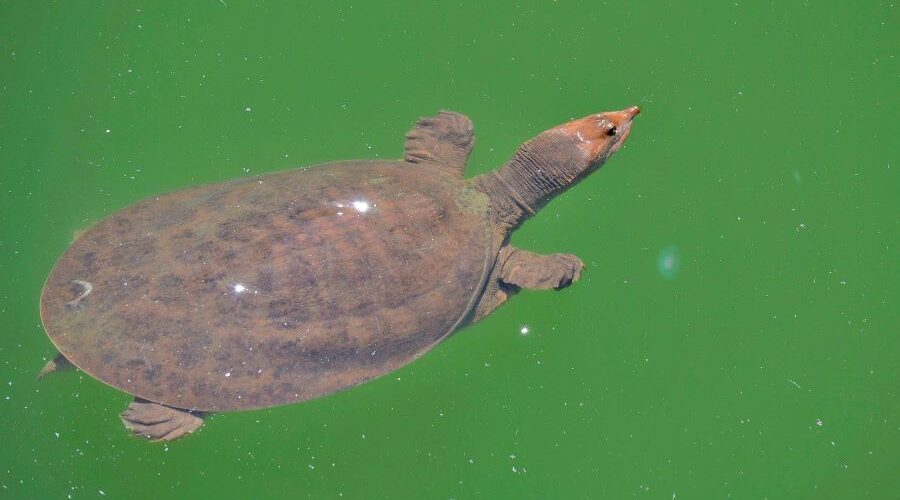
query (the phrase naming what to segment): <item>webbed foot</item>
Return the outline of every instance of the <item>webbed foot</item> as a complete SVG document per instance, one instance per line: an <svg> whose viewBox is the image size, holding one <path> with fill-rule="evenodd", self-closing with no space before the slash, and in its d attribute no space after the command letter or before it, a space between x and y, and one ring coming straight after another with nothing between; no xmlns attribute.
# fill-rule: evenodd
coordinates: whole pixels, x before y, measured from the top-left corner
<svg viewBox="0 0 900 500"><path fill-rule="evenodd" d="M405 161L412 164L430 163L457 177L461 178L468 158L474 145L474 128L470 119L459 113L448 111L441 111L438 115L419 119L413 129L407 133L405 145Z"/></svg>
<svg viewBox="0 0 900 500"><path fill-rule="evenodd" d="M153 441L170 441L191 433L200 428L203 424L202 413L174 408L138 398L136 398L120 416L123 423L134 435L145 437Z"/></svg>
<svg viewBox="0 0 900 500"><path fill-rule="evenodd" d="M501 282L521 288L530 289L559 289L567 286L579 279L584 266L581 260L576 255L562 253L547 255L543 255L511 247L505 247L501 252L501 257L507 259L503 262L499 278Z"/></svg>

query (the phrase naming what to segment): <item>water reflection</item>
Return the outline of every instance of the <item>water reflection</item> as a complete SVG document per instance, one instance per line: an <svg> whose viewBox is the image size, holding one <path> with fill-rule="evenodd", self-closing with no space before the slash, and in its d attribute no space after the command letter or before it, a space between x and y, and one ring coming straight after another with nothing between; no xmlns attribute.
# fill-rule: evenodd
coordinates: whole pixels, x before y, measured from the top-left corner
<svg viewBox="0 0 900 500"><path fill-rule="evenodd" d="M346 211L345 209L352 209L356 211L358 216L367 212L376 207L376 205L365 200L353 200L355 201L343 202L337 202L333 204L339 209L336 213L336 215L341 216L345 215Z"/></svg>
<svg viewBox="0 0 900 500"><path fill-rule="evenodd" d="M666 279L671 280L675 279L680 267L680 256L677 247L671 245L662 249L657 259L657 269L661 276Z"/></svg>

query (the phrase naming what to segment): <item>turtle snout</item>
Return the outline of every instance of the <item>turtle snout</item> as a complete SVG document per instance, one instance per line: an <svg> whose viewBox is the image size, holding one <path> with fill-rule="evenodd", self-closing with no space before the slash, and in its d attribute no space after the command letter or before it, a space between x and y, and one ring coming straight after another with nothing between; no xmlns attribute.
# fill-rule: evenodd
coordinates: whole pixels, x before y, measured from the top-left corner
<svg viewBox="0 0 900 500"><path fill-rule="evenodd" d="M608 113L606 114L617 126L621 126L630 122L634 119L634 117L640 113L641 109L637 106L632 106L620 111Z"/></svg>

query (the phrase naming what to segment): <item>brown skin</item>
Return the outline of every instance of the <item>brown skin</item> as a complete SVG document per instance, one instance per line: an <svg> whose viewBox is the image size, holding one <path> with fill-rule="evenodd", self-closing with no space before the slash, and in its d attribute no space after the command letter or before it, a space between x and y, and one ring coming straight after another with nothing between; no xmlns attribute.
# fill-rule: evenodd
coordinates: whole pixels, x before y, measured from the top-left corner
<svg viewBox="0 0 900 500"><path fill-rule="evenodd" d="M486 289L474 312L473 320L482 318L504 303L510 295L522 288L536 289L561 288L577 280L584 266L579 258L570 254L538 255L508 245L509 234L528 217L534 214L550 200L601 167L610 156L620 149L631 132L632 120L641 110L634 106L621 111L594 114L559 125L539 135L521 146L510 161L499 169L473 179L474 183L491 198L491 210L494 227L494 242L500 249L497 263L488 281Z"/></svg>
<svg viewBox="0 0 900 500"><path fill-rule="evenodd" d="M612 154L618 150L630 134L632 120L640 111L638 107L632 107L622 111L595 114L554 127L522 145L509 162L499 169L474 179L475 184L490 197L500 231L510 231L519 225L527 216L533 215L549 201L600 167Z"/></svg>
<svg viewBox="0 0 900 500"><path fill-rule="evenodd" d="M49 336L65 356L46 366L43 375L68 361L106 383L137 396L121 419L133 433L156 440L172 440L202 426L202 411L225 411L267 407L310 399L351 387L410 363L465 323L485 317L518 288L561 288L579 279L583 265L577 257L566 254L540 255L507 245L509 233L552 198L599 167L625 141L637 107L618 112L593 115L555 127L523 145L506 165L489 174L463 180L464 166L474 143L473 125L464 115L448 112L420 120L407 137L404 161L344 162L197 187L145 200L110 216L80 237L60 260L47 280L41 302L42 317Z"/></svg>

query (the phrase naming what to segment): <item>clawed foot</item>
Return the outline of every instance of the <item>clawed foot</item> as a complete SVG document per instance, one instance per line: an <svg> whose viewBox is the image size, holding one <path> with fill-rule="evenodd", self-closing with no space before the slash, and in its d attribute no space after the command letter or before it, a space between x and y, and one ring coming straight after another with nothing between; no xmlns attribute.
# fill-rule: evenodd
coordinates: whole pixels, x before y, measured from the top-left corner
<svg viewBox="0 0 900 500"><path fill-rule="evenodd" d="M536 271L532 278L534 281L533 285L526 288L548 288L561 289L571 284L579 279L584 266L583 262L577 256L570 254L553 254L548 256L542 268Z"/></svg>
<svg viewBox="0 0 900 500"><path fill-rule="evenodd" d="M556 258L548 272L552 277L548 279L548 283L555 283L552 288L559 289L568 286L580 278L584 265L580 258L572 254L555 254L550 256Z"/></svg>
<svg viewBox="0 0 900 500"><path fill-rule="evenodd" d="M570 254L563 254L541 255L512 248L512 252L504 265L501 275L501 281L521 288L532 289L559 289L565 287L578 280L584 267L583 263L577 256Z"/></svg>
<svg viewBox="0 0 900 500"><path fill-rule="evenodd" d="M170 441L193 432L202 426L203 420L199 413L173 408L148 401L136 398L120 416L123 423L133 434L147 438L153 441Z"/></svg>

